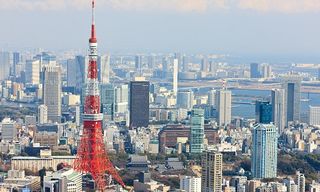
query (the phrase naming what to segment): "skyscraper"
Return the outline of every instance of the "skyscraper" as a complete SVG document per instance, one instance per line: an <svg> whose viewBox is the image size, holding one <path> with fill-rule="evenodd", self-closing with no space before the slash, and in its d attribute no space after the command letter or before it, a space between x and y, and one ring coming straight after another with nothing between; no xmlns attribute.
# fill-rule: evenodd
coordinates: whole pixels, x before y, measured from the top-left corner
<svg viewBox="0 0 320 192"><path fill-rule="evenodd" d="M259 123L268 124L272 122L272 105L267 101L256 101L256 122Z"/></svg>
<svg viewBox="0 0 320 192"><path fill-rule="evenodd" d="M142 76L142 55L138 55L136 56L135 57L135 68L138 74L138 76Z"/></svg>
<svg viewBox="0 0 320 192"><path fill-rule="evenodd" d="M205 56L204 56L201 61L201 71L204 72L208 72L209 66L208 68L209 61L208 63L208 58Z"/></svg>
<svg viewBox="0 0 320 192"><path fill-rule="evenodd" d="M0 69L1 67L0 74L0 80L4 80L9 77L10 73L10 56L9 52L0 52Z"/></svg>
<svg viewBox="0 0 320 192"><path fill-rule="evenodd" d="M59 66L45 66L43 69L44 80L43 81L43 101L46 106L47 106L48 110L48 120L54 122L58 122L58 124L61 120L61 70Z"/></svg>
<svg viewBox="0 0 320 192"><path fill-rule="evenodd" d="M207 104L211 106L215 106L216 104L215 100L216 98L215 99L216 95L216 90L213 89L209 91L208 94L208 99Z"/></svg>
<svg viewBox="0 0 320 192"><path fill-rule="evenodd" d="M250 77L253 78L260 78L261 76L259 68L259 64L257 63L251 63L250 66Z"/></svg>
<svg viewBox="0 0 320 192"><path fill-rule="evenodd" d="M26 83L28 83L34 85L39 85L40 83L40 72L41 64L40 60L36 60L37 59L33 60L27 60L26 65Z"/></svg>
<svg viewBox="0 0 320 192"><path fill-rule="evenodd" d="M142 127L148 127L149 123L149 87L150 83L147 81L134 81L130 82L130 126L131 128Z"/></svg>
<svg viewBox="0 0 320 192"><path fill-rule="evenodd" d="M291 74L285 77L284 77L282 86L285 91L285 100L286 112L287 120L288 122L293 121L299 121L300 119L300 100L301 90L300 92L301 84L301 78L300 76Z"/></svg>
<svg viewBox="0 0 320 192"><path fill-rule="evenodd" d="M231 91L227 90L218 90L216 93L216 97L215 102L216 100L216 105L218 116L217 115L218 125L221 126L225 126L231 123L231 112L232 96Z"/></svg>
<svg viewBox="0 0 320 192"><path fill-rule="evenodd" d="M320 82L320 68L318 68L318 79Z"/></svg>
<svg viewBox="0 0 320 192"><path fill-rule="evenodd" d="M75 58L67 61L67 85L70 87L75 87L77 93L81 93L82 88L85 83L86 75L86 71L87 69L86 64L88 59L86 58L88 57L80 56L76 56Z"/></svg>
<svg viewBox="0 0 320 192"><path fill-rule="evenodd" d="M128 111L128 101L129 89L127 84L122 85L118 86L115 89L115 112L118 113L124 113Z"/></svg>
<svg viewBox="0 0 320 192"><path fill-rule="evenodd" d="M14 52L13 55L13 62L12 71L11 71L13 76L17 76L19 74L17 70L17 65L19 64L20 60L21 57L19 52Z"/></svg>
<svg viewBox="0 0 320 192"><path fill-rule="evenodd" d="M202 109L194 109L192 110L191 119L191 123L190 142L190 152L193 153L202 153L204 148L204 110Z"/></svg>
<svg viewBox="0 0 320 192"><path fill-rule="evenodd" d="M177 100L177 106L184 109L192 109L193 105L194 95L192 91L193 90L180 90L178 91Z"/></svg>
<svg viewBox="0 0 320 192"><path fill-rule="evenodd" d="M115 104L114 106L115 100L115 89L113 85L111 84L101 84L101 102L103 115L104 114L109 116L111 120L113 119L114 111Z"/></svg>
<svg viewBox="0 0 320 192"><path fill-rule="evenodd" d="M110 79L110 56L108 55L103 55L98 58L98 65L99 71L98 76L99 74L99 80L102 84L106 84L109 83Z"/></svg>
<svg viewBox="0 0 320 192"><path fill-rule="evenodd" d="M272 113L272 121L276 127L278 127L279 134L281 134L283 131L287 123L286 109L285 100L285 93L284 89L274 89L271 91L271 95Z"/></svg>
<svg viewBox="0 0 320 192"><path fill-rule="evenodd" d="M222 192L222 165L223 161L222 154L217 152L212 151L208 151L203 153L201 162L202 170L201 184L202 192Z"/></svg>
<svg viewBox="0 0 320 192"><path fill-rule="evenodd" d="M148 58L148 66L150 69L154 68L156 63L155 64L156 60L156 59L154 55L150 55Z"/></svg>
<svg viewBox="0 0 320 192"><path fill-rule="evenodd" d="M175 96L177 96L178 88L178 68L179 70L178 66L179 68L178 64L178 60L176 59L174 59L173 64L174 64L173 67L173 91Z"/></svg>
<svg viewBox="0 0 320 192"><path fill-rule="evenodd" d="M252 155L251 166L252 176L255 178L277 178L277 149L278 139L277 128L272 124L256 124L253 130L252 139Z"/></svg>
<svg viewBox="0 0 320 192"><path fill-rule="evenodd" d="M40 124L44 124L48 122L48 109L46 105L39 105L38 108L38 123Z"/></svg>
<svg viewBox="0 0 320 192"><path fill-rule="evenodd" d="M261 65L261 77L264 78L270 78L272 74L272 69L270 65L266 63L265 63Z"/></svg>

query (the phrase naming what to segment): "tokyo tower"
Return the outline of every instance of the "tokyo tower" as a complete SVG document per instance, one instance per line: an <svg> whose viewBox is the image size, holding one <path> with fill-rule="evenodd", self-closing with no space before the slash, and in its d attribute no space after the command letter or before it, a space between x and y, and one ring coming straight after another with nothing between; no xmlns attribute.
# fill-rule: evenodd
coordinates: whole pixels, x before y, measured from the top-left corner
<svg viewBox="0 0 320 192"><path fill-rule="evenodd" d="M98 70L97 61L98 57L97 50L97 41L95 29L95 0L92 0L92 15L91 36L89 40L89 59L86 88L83 119L83 133L78 150L77 157L74 163L74 169L83 173L90 174L95 181L97 190L103 191L106 188L108 184L106 175L108 175L123 187L125 186L121 178L115 169L106 152L102 134L102 124L103 116L100 111L100 94L98 76Z"/></svg>

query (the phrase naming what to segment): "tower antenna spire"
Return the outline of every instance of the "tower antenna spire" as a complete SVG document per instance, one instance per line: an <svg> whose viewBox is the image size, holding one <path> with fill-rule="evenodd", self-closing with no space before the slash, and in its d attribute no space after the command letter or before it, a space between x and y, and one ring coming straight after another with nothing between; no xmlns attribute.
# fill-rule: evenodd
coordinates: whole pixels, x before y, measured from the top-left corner
<svg viewBox="0 0 320 192"><path fill-rule="evenodd" d="M95 0L92 0L92 17L91 36L89 42L91 43L95 43L97 42L95 28Z"/></svg>
<svg viewBox="0 0 320 192"><path fill-rule="evenodd" d="M98 62L97 64L98 56L97 47L98 45L95 30L95 0L92 0L92 13L91 36L89 40L89 61L87 65L87 75L86 79L87 81L85 91L85 97L83 115L83 131L77 153L77 157L74 163L74 169L83 173L90 173L96 184L96 190L103 191L110 184L111 178L119 183L122 187L126 187L117 171L114 167L107 154L105 148L102 130L103 115L101 112L100 85L98 77ZM110 177L106 180L105 174L107 173Z"/></svg>

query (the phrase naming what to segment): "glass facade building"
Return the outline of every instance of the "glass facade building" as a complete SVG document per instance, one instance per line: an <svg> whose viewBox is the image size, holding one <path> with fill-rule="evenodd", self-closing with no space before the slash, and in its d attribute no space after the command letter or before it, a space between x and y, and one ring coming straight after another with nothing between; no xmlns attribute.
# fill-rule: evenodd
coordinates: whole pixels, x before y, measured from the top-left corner
<svg viewBox="0 0 320 192"><path fill-rule="evenodd" d="M203 145L204 141L204 110L202 109L194 109L192 110L191 119L191 124L190 143L190 152L193 153L202 153L203 149L204 149Z"/></svg>
<svg viewBox="0 0 320 192"><path fill-rule="evenodd" d="M252 140L253 138L252 145L252 161L251 168L253 178L277 178L277 149L278 137L277 128L272 124L258 124L253 128Z"/></svg>

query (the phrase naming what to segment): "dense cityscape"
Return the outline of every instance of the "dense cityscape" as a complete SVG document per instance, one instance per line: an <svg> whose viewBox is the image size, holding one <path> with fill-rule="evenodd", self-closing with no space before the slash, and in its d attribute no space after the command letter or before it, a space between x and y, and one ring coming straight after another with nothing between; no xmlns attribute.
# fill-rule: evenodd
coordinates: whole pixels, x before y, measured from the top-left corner
<svg viewBox="0 0 320 192"><path fill-rule="evenodd" d="M178 51L170 53L156 53L146 52L105 54L98 51L99 37L96 36L95 21L95 0L92 0L92 19L88 54L72 50L60 52L40 49L28 49L17 51L1 49L0 54L0 139L0 192L71 192L92 191L179 192L320 192L320 64L314 63L240 62L229 54L186 53Z"/></svg>

